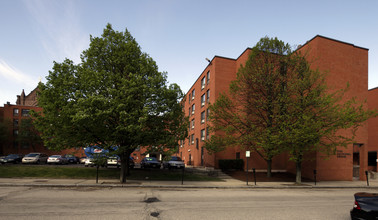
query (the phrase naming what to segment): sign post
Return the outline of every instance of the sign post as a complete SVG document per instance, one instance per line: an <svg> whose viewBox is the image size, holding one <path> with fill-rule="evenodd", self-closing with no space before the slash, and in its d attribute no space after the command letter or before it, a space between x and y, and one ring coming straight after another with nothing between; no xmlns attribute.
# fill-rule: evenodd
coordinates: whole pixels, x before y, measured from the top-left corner
<svg viewBox="0 0 378 220"><path fill-rule="evenodd" d="M248 187L248 160L250 156L250 151L246 151L246 183Z"/></svg>

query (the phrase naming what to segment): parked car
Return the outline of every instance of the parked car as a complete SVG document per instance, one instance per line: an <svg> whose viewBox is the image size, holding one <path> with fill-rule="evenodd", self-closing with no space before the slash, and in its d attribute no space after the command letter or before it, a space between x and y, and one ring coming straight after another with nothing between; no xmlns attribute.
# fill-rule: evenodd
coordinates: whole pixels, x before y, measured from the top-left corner
<svg viewBox="0 0 378 220"><path fill-rule="evenodd" d="M75 164L79 163L79 158L73 155L67 154L65 155L64 155L67 159L69 163L71 163Z"/></svg>
<svg viewBox="0 0 378 220"><path fill-rule="evenodd" d="M141 162L141 168L160 168L161 164L156 158L152 157L145 157Z"/></svg>
<svg viewBox="0 0 378 220"><path fill-rule="evenodd" d="M85 167L91 166L92 168L95 164L94 163L94 159L91 157L87 157L86 161L85 159L85 164L84 162Z"/></svg>
<svg viewBox="0 0 378 220"><path fill-rule="evenodd" d="M366 219L367 220L374 219L378 219L378 193L370 193L360 192L354 194L355 201L354 202L354 206L352 210L350 211L351 217L352 220L362 220Z"/></svg>
<svg viewBox="0 0 378 220"><path fill-rule="evenodd" d="M163 163L163 168L169 168L167 169L175 168L179 168L177 169L184 168L185 166L185 164L180 157L176 156L172 156L170 157L166 160Z"/></svg>
<svg viewBox="0 0 378 220"><path fill-rule="evenodd" d="M68 161L66 157L61 155L53 155L49 157L48 156L47 163L50 164L68 164Z"/></svg>
<svg viewBox="0 0 378 220"><path fill-rule="evenodd" d="M130 157L129 160L129 168L132 168L132 170L135 166L134 158L132 157Z"/></svg>
<svg viewBox="0 0 378 220"><path fill-rule="evenodd" d="M107 160L107 165L105 166L117 166L115 167L119 168L121 164L121 160L120 160L119 156L111 156L113 157L109 157Z"/></svg>
<svg viewBox="0 0 378 220"><path fill-rule="evenodd" d="M85 164L85 162L87 159L87 157L81 157L79 160L80 165L81 164Z"/></svg>
<svg viewBox="0 0 378 220"><path fill-rule="evenodd" d="M40 153L30 153L26 155L24 155L26 156L22 158L22 163L33 163L38 164L43 163L47 163L48 156L46 154Z"/></svg>
<svg viewBox="0 0 378 220"><path fill-rule="evenodd" d="M21 163L22 161L23 155L19 154L8 154L10 155L0 158L0 163L4 164L7 163L12 163L16 164L17 163Z"/></svg>

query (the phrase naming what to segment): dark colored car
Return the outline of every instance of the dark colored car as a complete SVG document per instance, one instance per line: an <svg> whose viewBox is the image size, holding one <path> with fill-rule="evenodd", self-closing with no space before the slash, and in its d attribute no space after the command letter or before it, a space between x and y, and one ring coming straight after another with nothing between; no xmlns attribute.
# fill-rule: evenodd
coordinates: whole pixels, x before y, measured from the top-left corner
<svg viewBox="0 0 378 220"><path fill-rule="evenodd" d="M67 158L68 162L68 163L72 163L75 164L80 162L78 157L77 157L73 155L71 155L67 154L63 156L66 158Z"/></svg>
<svg viewBox="0 0 378 220"><path fill-rule="evenodd" d="M130 157L129 160L129 168L134 168L135 166L134 158L132 157Z"/></svg>
<svg viewBox="0 0 378 220"><path fill-rule="evenodd" d="M156 158L152 157L145 157L141 162L141 168L160 168L161 164Z"/></svg>
<svg viewBox="0 0 378 220"><path fill-rule="evenodd" d="M360 192L354 194L355 200L353 209L350 211L351 217L352 220L369 220L378 219L378 193L370 193Z"/></svg>
<svg viewBox="0 0 378 220"><path fill-rule="evenodd" d="M21 163L22 161L23 155L19 154L11 154L7 156L0 159L0 163L4 164L7 163L12 163L16 164L17 163Z"/></svg>

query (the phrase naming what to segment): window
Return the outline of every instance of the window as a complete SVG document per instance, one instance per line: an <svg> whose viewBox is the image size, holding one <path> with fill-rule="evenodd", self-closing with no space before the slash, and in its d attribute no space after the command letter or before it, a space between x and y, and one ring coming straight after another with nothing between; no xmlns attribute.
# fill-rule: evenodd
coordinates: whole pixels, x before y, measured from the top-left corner
<svg viewBox="0 0 378 220"><path fill-rule="evenodd" d="M206 77L204 76L201 81L201 90L205 88L206 82Z"/></svg>
<svg viewBox="0 0 378 220"><path fill-rule="evenodd" d="M201 106L202 108L205 104L205 101L206 97L204 93L201 97Z"/></svg>
<svg viewBox="0 0 378 220"><path fill-rule="evenodd" d="M209 121L210 111L210 109L206 109L206 120Z"/></svg>
<svg viewBox="0 0 378 220"><path fill-rule="evenodd" d="M19 133L19 131L17 130L13 130L13 135L16 137Z"/></svg>
<svg viewBox="0 0 378 220"><path fill-rule="evenodd" d="M194 144L194 134L192 134L191 137L191 144Z"/></svg>
<svg viewBox="0 0 378 220"><path fill-rule="evenodd" d="M192 116L195 112L195 104L193 104L192 107Z"/></svg>
<svg viewBox="0 0 378 220"><path fill-rule="evenodd" d="M22 109L22 116L26 117L30 116L29 115L30 110L28 109Z"/></svg>
<svg viewBox="0 0 378 220"><path fill-rule="evenodd" d="M240 152L236 152L236 159L240 159Z"/></svg>
<svg viewBox="0 0 378 220"><path fill-rule="evenodd" d="M194 119L192 119L191 124L191 128L194 129L195 122Z"/></svg>
<svg viewBox="0 0 378 220"><path fill-rule="evenodd" d="M19 123L19 120L18 119L14 119L13 122L14 129L15 128L17 128Z"/></svg>
<svg viewBox="0 0 378 220"><path fill-rule="evenodd" d="M207 102L209 102L210 98L210 90L207 90L206 95Z"/></svg>
<svg viewBox="0 0 378 220"><path fill-rule="evenodd" d="M189 96L189 105L192 99L191 97L192 97L190 93Z"/></svg>
<svg viewBox="0 0 378 220"><path fill-rule="evenodd" d="M206 138L208 141L209 137L209 127L207 127L206 130Z"/></svg>
<svg viewBox="0 0 378 220"><path fill-rule="evenodd" d="M207 85L210 81L210 71L208 71L207 74Z"/></svg>
<svg viewBox="0 0 378 220"><path fill-rule="evenodd" d="M18 116L19 114L19 109L15 108L13 110L13 116Z"/></svg>
<svg viewBox="0 0 378 220"><path fill-rule="evenodd" d="M368 166L376 166L377 164L377 152L375 151L373 152L368 152Z"/></svg>
<svg viewBox="0 0 378 220"><path fill-rule="evenodd" d="M202 129L201 132L201 141L204 141L205 139L205 129Z"/></svg>
<svg viewBox="0 0 378 220"><path fill-rule="evenodd" d="M201 123L202 125L205 121L205 111L201 112Z"/></svg>
<svg viewBox="0 0 378 220"><path fill-rule="evenodd" d="M191 107L189 107L189 117L191 114Z"/></svg>
<svg viewBox="0 0 378 220"><path fill-rule="evenodd" d="M192 96L191 100L194 100L195 96L195 90L193 88L191 95Z"/></svg>

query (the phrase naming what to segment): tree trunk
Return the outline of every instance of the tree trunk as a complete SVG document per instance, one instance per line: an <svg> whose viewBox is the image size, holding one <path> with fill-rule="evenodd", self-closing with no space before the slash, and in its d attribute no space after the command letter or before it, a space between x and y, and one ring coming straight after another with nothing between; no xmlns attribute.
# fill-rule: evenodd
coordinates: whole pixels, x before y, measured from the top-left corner
<svg viewBox="0 0 378 220"><path fill-rule="evenodd" d="M129 165L128 167L129 161L129 155L131 154L127 153L124 153L120 155L121 163L120 178L120 182L122 183L126 183L126 176L130 175L129 174Z"/></svg>
<svg viewBox="0 0 378 220"><path fill-rule="evenodd" d="M268 178L272 177L272 171L271 173L272 167L272 159L268 159L267 161L266 159L267 165L267 176Z"/></svg>
<svg viewBox="0 0 378 220"><path fill-rule="evenodd" d="M296 164L296 182L297 184L301 184L301 161L297 161Z"/></svg>

